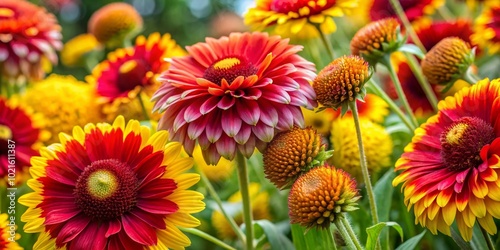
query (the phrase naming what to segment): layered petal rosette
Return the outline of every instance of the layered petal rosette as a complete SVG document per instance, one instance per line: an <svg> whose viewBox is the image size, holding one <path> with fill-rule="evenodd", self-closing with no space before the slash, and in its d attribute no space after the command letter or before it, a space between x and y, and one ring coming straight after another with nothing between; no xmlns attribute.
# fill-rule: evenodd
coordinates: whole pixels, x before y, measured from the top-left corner
<svg viewBox="0 0 500 250"><path fill-rule="evenodd" d="M315 65L296 54L302 47L288 44L288 40L283 40L278 36L269 36L265 33L233 33L228 37L223 37L219 39L207 38L205 43L199 43L187 48L189 56L173 58L169 69L160 78L164 83L152 97L156 102L154 109L164 113L159 123L159 129L168 129L173 140L181 141L190 155L197 140L200 145L206 161L211 164L216 164L221 156L232 161L238 151L250 158L256 146L263 152L266 143L272 140L276 132L290 129L295 125L303 127L304 123L301 107L313 108L317 105L315 101L315 93L310 83L315 78Z"/></svg>
<svg viewBox="0 0 500 250"><path fill-rule="evenodd" d="M403 154L396 164L395 170L402 171L393 181L393 185L403 184L402 189L405 197L404 201L408 208L413 207L416 218L415 223L419 223L435 234L439 231L450 236L450 227L455 220L462 237L469 242L472 237L472 229L476 222L490 234L495 234L497 230L493 218L500 218L500 116L498 111L500 107L500 79L491 80L485 79L473 86L460 91L453 97L448 97L438 104L439 112L430 118L415 131L415 135Z"/></svg>
<svg viewBox="0 0 500 250"><path fill-rule="evenodd" d="M194 164L191 158L181 157L182 146L176 142L167 142L168 135L167 131L160 131L151 135L148 127L142 126L134 119L126 124L122 115L112 123L88 124L83 128L75 126L72 136L61 132L60 137L61 143L56 143L40 150L41 157L32 157L30 172L33 178L28 181L28 186L34 191L20 197L19 202L28 208L20 219L25 222L24 233L40 233L32 249L97 249L120 250L155 249L183 249L190 244L189 238L180 231L178 227L196 227L201 223L190 214L204 210L203 194L187 189L199 181L199 175L192 173L184 173Z"/></svg>

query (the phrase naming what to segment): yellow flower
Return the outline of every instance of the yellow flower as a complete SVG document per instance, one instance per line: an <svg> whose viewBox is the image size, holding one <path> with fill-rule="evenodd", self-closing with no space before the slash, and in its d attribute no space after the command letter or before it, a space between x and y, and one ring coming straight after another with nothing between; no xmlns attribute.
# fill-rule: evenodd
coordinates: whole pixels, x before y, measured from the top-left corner
<svg viewBox="0 0 500 250"><path fill-rule="evenodd" d="M85 60L85 56L93 51L102 49L100 44L97 40L94 35L90 34L81 34L71 39L65 43L63 48L61 52L61 60L64 65L71 67L79 66L83 66L84 60Z"/></svg>
<svg viewBox="0 0 500 250"><path fill-rule="evenodd" d="M194 159L195 163L200 170L205 174L210 181L216 182L225 180L230 177L233 172L235 167L235 161L230 161L222 157L216 165L207 164L203 157L201 148L198 144L194 149L192 156Z"/></svg>
<svg viewBox="0 0 500 250"><path fill-rule="evenodd" d="M299 0L292 1L288 0L256 0L256 6L250 9L245 15L245 23L255 30L261 31L269 27L273 27L275 33L284 37L293 37L304 38L318 37L319 33L315 26L318 25L323 33L328 34L332 33L336 31L336 25L333 18L342 16L350 11L358 5L358 0L323 0L319 1Z"/></svg>
<svg viewBox="0 0 500 250"><path fill-rule="evenodd" d="M359 151L357 141L357 137L353 120L348 117L343 119L338 119L333 122L330 139L333 150L333 157L329 159L333 165L339 168L343 169L349 173L360 182L363 180L361 171ZM365 119L361 119L360 124L363 142L369 170L371 174L376 174L382 169L390 165L390 158L393 147L392 139L382 126Z"/></svg>
<svg viewBox="0 0 500 250"><path fill-rule="evenodd" d="M479 45L482 50L487 50L489 54L495 54L500 52L500 31L499 27L500 21L500 3L495 3L485 7L479 17L474 20L474 34L472 34L471 39L474 43Z"/></svg>
<svg viewBox="0 0 500 250"><path fill-rule="evenodd" d="M327 108L320 112L317 112L318 110L319 109L311 110L304 108L302 108L302 112L304 117L305 126L307 126L311 127L316 130L317 130L317 132L325 136L329 134L330 133L331 123L336 115L334 110L332 109ZM321 109L322 105L318 107Z"/></svg>
<svg viewBox="0 0 500 250"><path fill-rule="evenodd" d="M21 98L23 102L30 107L37 113L43 114L45 121L45 129L51 133L51 136L46 143L52 143L58 140L58 134L61 132L70 133L75 125L82 126L90 122L94 122L98 120L99 116L95 102L95 95L90 85L79 81L75 78L71 76L64 76L54 74L45 79L32 85Z"/></svg>
<svg viewBox="0 0 500 250"><path fill-rule="evenodd" d="M249 192L251 201L253 218L255 220L260 220L265 219L270 220L271 218L269 206L269 193L260 191L261 187L258 183L250 183L249 188ZM229 223L221 212L215 210L212 215L212 222L219 235L223 239L232 239L236 237L236 235L232 229ZM240 209L231 214L237 224L239 225L243 223L243 217L242 210ZM238 192L232 195L227 201L234 204L241 203L241 194L238 190Z"/></svg>

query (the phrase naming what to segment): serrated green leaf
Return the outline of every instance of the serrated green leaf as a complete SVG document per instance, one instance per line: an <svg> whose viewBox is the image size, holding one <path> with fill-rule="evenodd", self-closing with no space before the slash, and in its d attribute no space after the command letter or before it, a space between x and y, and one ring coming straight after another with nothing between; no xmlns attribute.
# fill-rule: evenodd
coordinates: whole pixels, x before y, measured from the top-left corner
<svg viewBox="0 0 500 250"><path fill-rule="evenodd" d="M414 249L426 233L426 230L423 231L423 232L409 239L402 244L397 247L396 250L410 250Z"/></svg>
<svg viewBox="0 0 500 250"><path fill-rule="evenodd" d="M401 227L398 223L388 221L390 222L381 222L366 229L368 236L368 237L365 250L374 250L376 245L376 243L382 229L388 226L393 227L399 233L401 238L403 238L403 231Z"/></svg>

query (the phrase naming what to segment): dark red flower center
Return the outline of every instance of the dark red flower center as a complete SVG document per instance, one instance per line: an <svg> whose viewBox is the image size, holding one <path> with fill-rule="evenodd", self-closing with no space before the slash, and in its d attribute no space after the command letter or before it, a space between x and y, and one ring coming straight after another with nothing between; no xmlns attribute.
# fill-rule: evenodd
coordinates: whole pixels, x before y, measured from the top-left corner
<svg viewBox="0 0 500 250"><path fill-rule="evenodd" d="M336 0L317 1L303 0L273 0L270 6L271 10L280 13L285 14L289 14L290 12L299 14L299 16L308 16L316 14L331 7L335 5Z"/></svg>
<svg viewBox="0 0 500 250"><path fill-rule="evenodd" d="M474 117L463 117L455 122L443 131L440 137L442 149L441 155L445 163L445 166L451 171L461 171L470 168L479 166L482 162L480 155L480 151L482 147L492 142L495 138L495 134L492 126L480 118Z"/></svg>
<svg viewBox="0 0 500 250"><path fill-rule="evenodd" d="M208 67L204 73L203 78L207 79L216 84L221 85L222 79L225 79L228 83L232 83L238 76L242 76L247 77L256 74L258 70L253 64L249 62L245 59L235 56L231 56L219 60L214 63L209 67Z"/></svg>
<svg viewBox="0 0 500 250"><path fill-rule="evenodd" d="M132 169L126 164L114 159L94 161L91 165L87 166L83 172L77 180L76 187L74 191L76 204L83 212L87 216L95 220L102 221L107 221L119 217L133 208L136 204L138 181L136 176Z"/></svg>
<svg viewBox="0 0 500 250"><path fill-rule="evenodd" d="M137 60L133 59L127 61L120 66L119 71L117 82L117 87L121 92L125 92L133 90L137 86L144 85L143 79L144 79L148 71L148 66L141 60Z"/></svg>

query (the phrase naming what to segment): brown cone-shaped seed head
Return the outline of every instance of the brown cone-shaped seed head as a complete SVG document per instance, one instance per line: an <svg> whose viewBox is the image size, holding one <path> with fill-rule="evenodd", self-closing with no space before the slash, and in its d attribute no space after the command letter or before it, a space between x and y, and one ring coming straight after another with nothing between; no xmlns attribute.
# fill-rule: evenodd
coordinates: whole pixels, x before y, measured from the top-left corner
<svg viewBox="0 0 500 250"><path fill-rule="evenodd" d="M394 42L398 39L397 32L399 26L399 22L394 18L385 18L368 24L359 30L354 36L351 41L350 45L351 53L355 55L369 54L376 50L383 51L382 43L389 43Z"/></svg>

